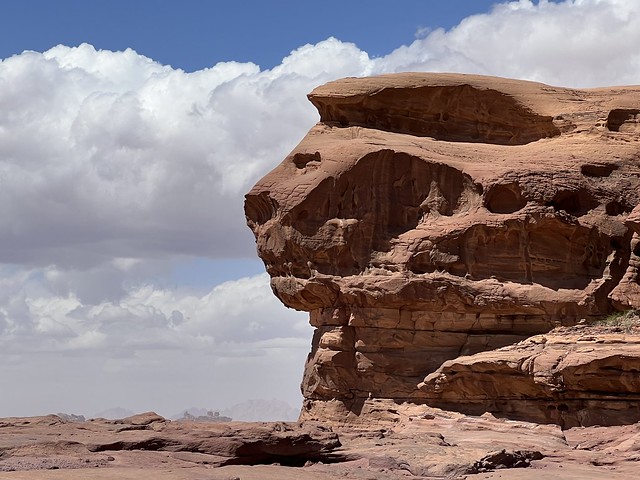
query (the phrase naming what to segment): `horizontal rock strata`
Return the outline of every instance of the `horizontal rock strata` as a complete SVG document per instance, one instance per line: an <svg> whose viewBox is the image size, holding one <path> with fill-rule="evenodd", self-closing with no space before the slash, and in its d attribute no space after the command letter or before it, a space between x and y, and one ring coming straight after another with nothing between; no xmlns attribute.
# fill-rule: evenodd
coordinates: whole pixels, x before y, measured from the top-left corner
<svg viewBox="0 0 640 480"><path fill-rule="evenodd" d="M582 90L553 87L537 83L467 75L415 73L344 79L319 87L308 96L320 113L320 121L282 162L246 195L245 211L276 295L286 306L309 312L311 323L316 329L302 387L306 401L303 416L326 411L324 403L336 399L355 412L368 397L430 402L430 394L417 385L447 360L509 345L561 325L571 325L619 310L640 307L640 132L637 128L640 86Z"/></svg>
<svg viewBox="0 0 640 480"><path fill-rule="evenodd" d="M475 414L489 412L514 418L524 418L542 423L556 423L566 427L600 425L624 425L640 421L640 333L614 333L594 332L588 328L582 330L560 328L548 334L536 336L514 345L469 356L463 356L446 362L434 372L428 375L418 387L430 396L429 403L451 409Z"/></svg>

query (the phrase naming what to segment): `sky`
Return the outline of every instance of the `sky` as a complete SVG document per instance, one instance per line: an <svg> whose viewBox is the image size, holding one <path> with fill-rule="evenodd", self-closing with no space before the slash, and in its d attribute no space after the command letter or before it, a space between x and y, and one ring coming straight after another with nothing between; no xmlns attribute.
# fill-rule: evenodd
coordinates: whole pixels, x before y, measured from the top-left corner
<svg viewBox="0 0 640 480"><path fill-rule="evenodd" d="M290 2L136 1L3 1L0 22L0 417L62 412L88 415L117 406L140 412L153 410L168 417L192 406L221 409L252 398L278 399L300 406L299 384L312 333L306 314L284 308L272 294L242 210L243 197L255 182L281 161L319 118L306 96L314 87L338 78L406 71L444 71L505 76L576 88L640 83L640 3L635 0L483 1L358 1Z"/></svg>

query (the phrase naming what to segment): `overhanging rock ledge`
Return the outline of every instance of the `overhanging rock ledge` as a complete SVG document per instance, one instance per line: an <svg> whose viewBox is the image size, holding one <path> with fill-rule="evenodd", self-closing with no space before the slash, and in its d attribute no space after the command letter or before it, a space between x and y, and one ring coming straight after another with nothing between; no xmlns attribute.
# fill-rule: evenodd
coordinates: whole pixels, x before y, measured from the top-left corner
<svg viewBox="0 0 640 480"><path fill-rule="evenodd" d="M246 196L245 211L276 295L288 307L309 312L311 324L316 328L302 386L305 402L302 419L357 414L368 397L430 404L455 403L455 391L432 388L424 381L447 361L508 346L560 326L570 326L620 310L640 308L640 86L578 90L516 80L457 74L406 73L367 78L347 78L316 88L308 97L320 112L320 120L282 163L257 183ZM505 407L480 388L473 407L543 422L558 422L557 397L533 402L525 392ZM612 408L639 399L637 381L623 391L603 391L594 401ZM640 348L631 341L626 365L640 365ZM574 425L582 422L579 412L562 412ZM580 397L580 385L566 391ZM632 417L640 421L637 408Z"/></svg>

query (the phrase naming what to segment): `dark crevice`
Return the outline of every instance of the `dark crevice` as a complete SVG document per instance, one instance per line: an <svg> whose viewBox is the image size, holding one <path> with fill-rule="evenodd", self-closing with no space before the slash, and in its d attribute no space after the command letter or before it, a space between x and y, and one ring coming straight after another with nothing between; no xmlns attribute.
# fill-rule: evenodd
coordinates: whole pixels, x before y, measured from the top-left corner
<svg viewBox="0 0 640 480"><path fill-rule="evenodd" d="M321 163L321 156L319 152L313 153L297 153L293 155L292 160L296 167L296 168L301 169L306 167L308 163L313 162Z"/></svg>
<svg viewBox="0 0 640 480"><path fill-rule="evenodd" d="M553 198L548 204L557 210L562 210L574 216L578 217L597 207L599 203L586 188L581 188L576 190L562 190L557 192Z"/></svg>
<svg viewBox="0 0 640 480"><path fill-rule="evenodd" d="M585 164L581 166L581 173L586 176L591 177L606 177L610 176L612 172L618 168L618 166L614 164Z"/></svg>
<svg viewBox="0 0 640 480"><path fill-rule="evenodd" d="M605 206L605 210L608 215L613 216L617 216L630 211L631 209L627 207L627 208L618 201L609 201Z"/></svg>
<svg viewBox="0 0 640 480"><path fill-rule="evenodd" d="M328 447L324 446L309 436L304 434L290 438L279 438L275 437L264 440L246 442L233 449L232 454L227 460L220 461L219 445L212 447L205 442L197 442L190 444L174 441L168 438L154 437L137 441L116 441L111 443L92 445L86 445L87 449L92 452L129 451L139 450L150 451L186 452L217 456L216 461L220 466L229 465L253 465L278 464L283 466L300 467L309 462L335 463L353 460L354 455L344 455L334 450L341 446L336 434L335 441Z"/></svg>
<svg viewBox="0 0 640 480"><path fill-rule="evenodd" d="M274 216L279 207L277 202L272 198L270 197L268 192L262 192L257 195L251 195L249 194L245 196L245 211L248 221L260 225L265 223Z"/></svg>
<svg viewBox="0 0 640 480"><path fill-rule="evenodd" d="M277 465L287 467L303 467L311 463L317 463L330 464L346 462L354 460L359 460L360 456L352 454L327 453L315 454L290 456L280 455L260 455L248 457L238 457L229 459L228 461L222 462L220 466L239 465L246 465L250 466L259 465Z"/></svg>
<svg viewBox="0 0 640 480"><path fill-rule="evenodd" d="M625 124L637 125L640 124L640 109L614 109L609 112L606 124L607 129L611 131L618 132L624 129Z"/></svg>
<svg viewBox="0 0 640 480"><path fill-rule="evenodd" d="M520 187L517 183L510 183L512 184L493 185L487 192L485 199L486 208L493 213L504 214L514 213L522 209L527 204L526 200L523 196Z"/></svg>

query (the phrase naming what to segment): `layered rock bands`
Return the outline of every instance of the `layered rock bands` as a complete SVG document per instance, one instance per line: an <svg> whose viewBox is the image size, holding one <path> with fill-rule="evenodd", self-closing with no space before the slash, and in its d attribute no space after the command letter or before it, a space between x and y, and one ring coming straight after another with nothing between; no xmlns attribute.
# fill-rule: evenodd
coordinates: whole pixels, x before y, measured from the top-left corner
<svg viewBox="0 0 640 480"><path fill-rule="evenodd" d="M447 361L508 346L559 326L570 326L621 310L640 307L640 86L582 90L553 87L537 83L457 74L408 73L336 81L315 89L308 97L320 112L320 120L286 159L246 195L245 211L276 295L286 306L309 312L315 333L302 384L305 401L303 419L326 414L326 402L338 400L353 413L370 397L439 405L466 403L472 411L490 411L538 421L579 424L596 422L582 412L585 402L615 410L639 398L640 388L636 379L624 390L607 383L583 384L565 370L554 371L552 385L533 387L513 381L508 388L503 381L515 377L492 372L473 395L450 378L466 368L464 362L441 369ZM558 381L578 383L567 389L575 402L551 393ZM617 365L615 347L599 357L603 365ZM640 365L640 352L635 347L625 354L627 364ZM516 389L511 396L497 391L499 387ZM628 418L640 420L640 411L635 407ZM517 368L522 370L528 354L522 354ZM556 359L549 343L544 354ZM612 414L602 422L617 423Z"/></svg>

